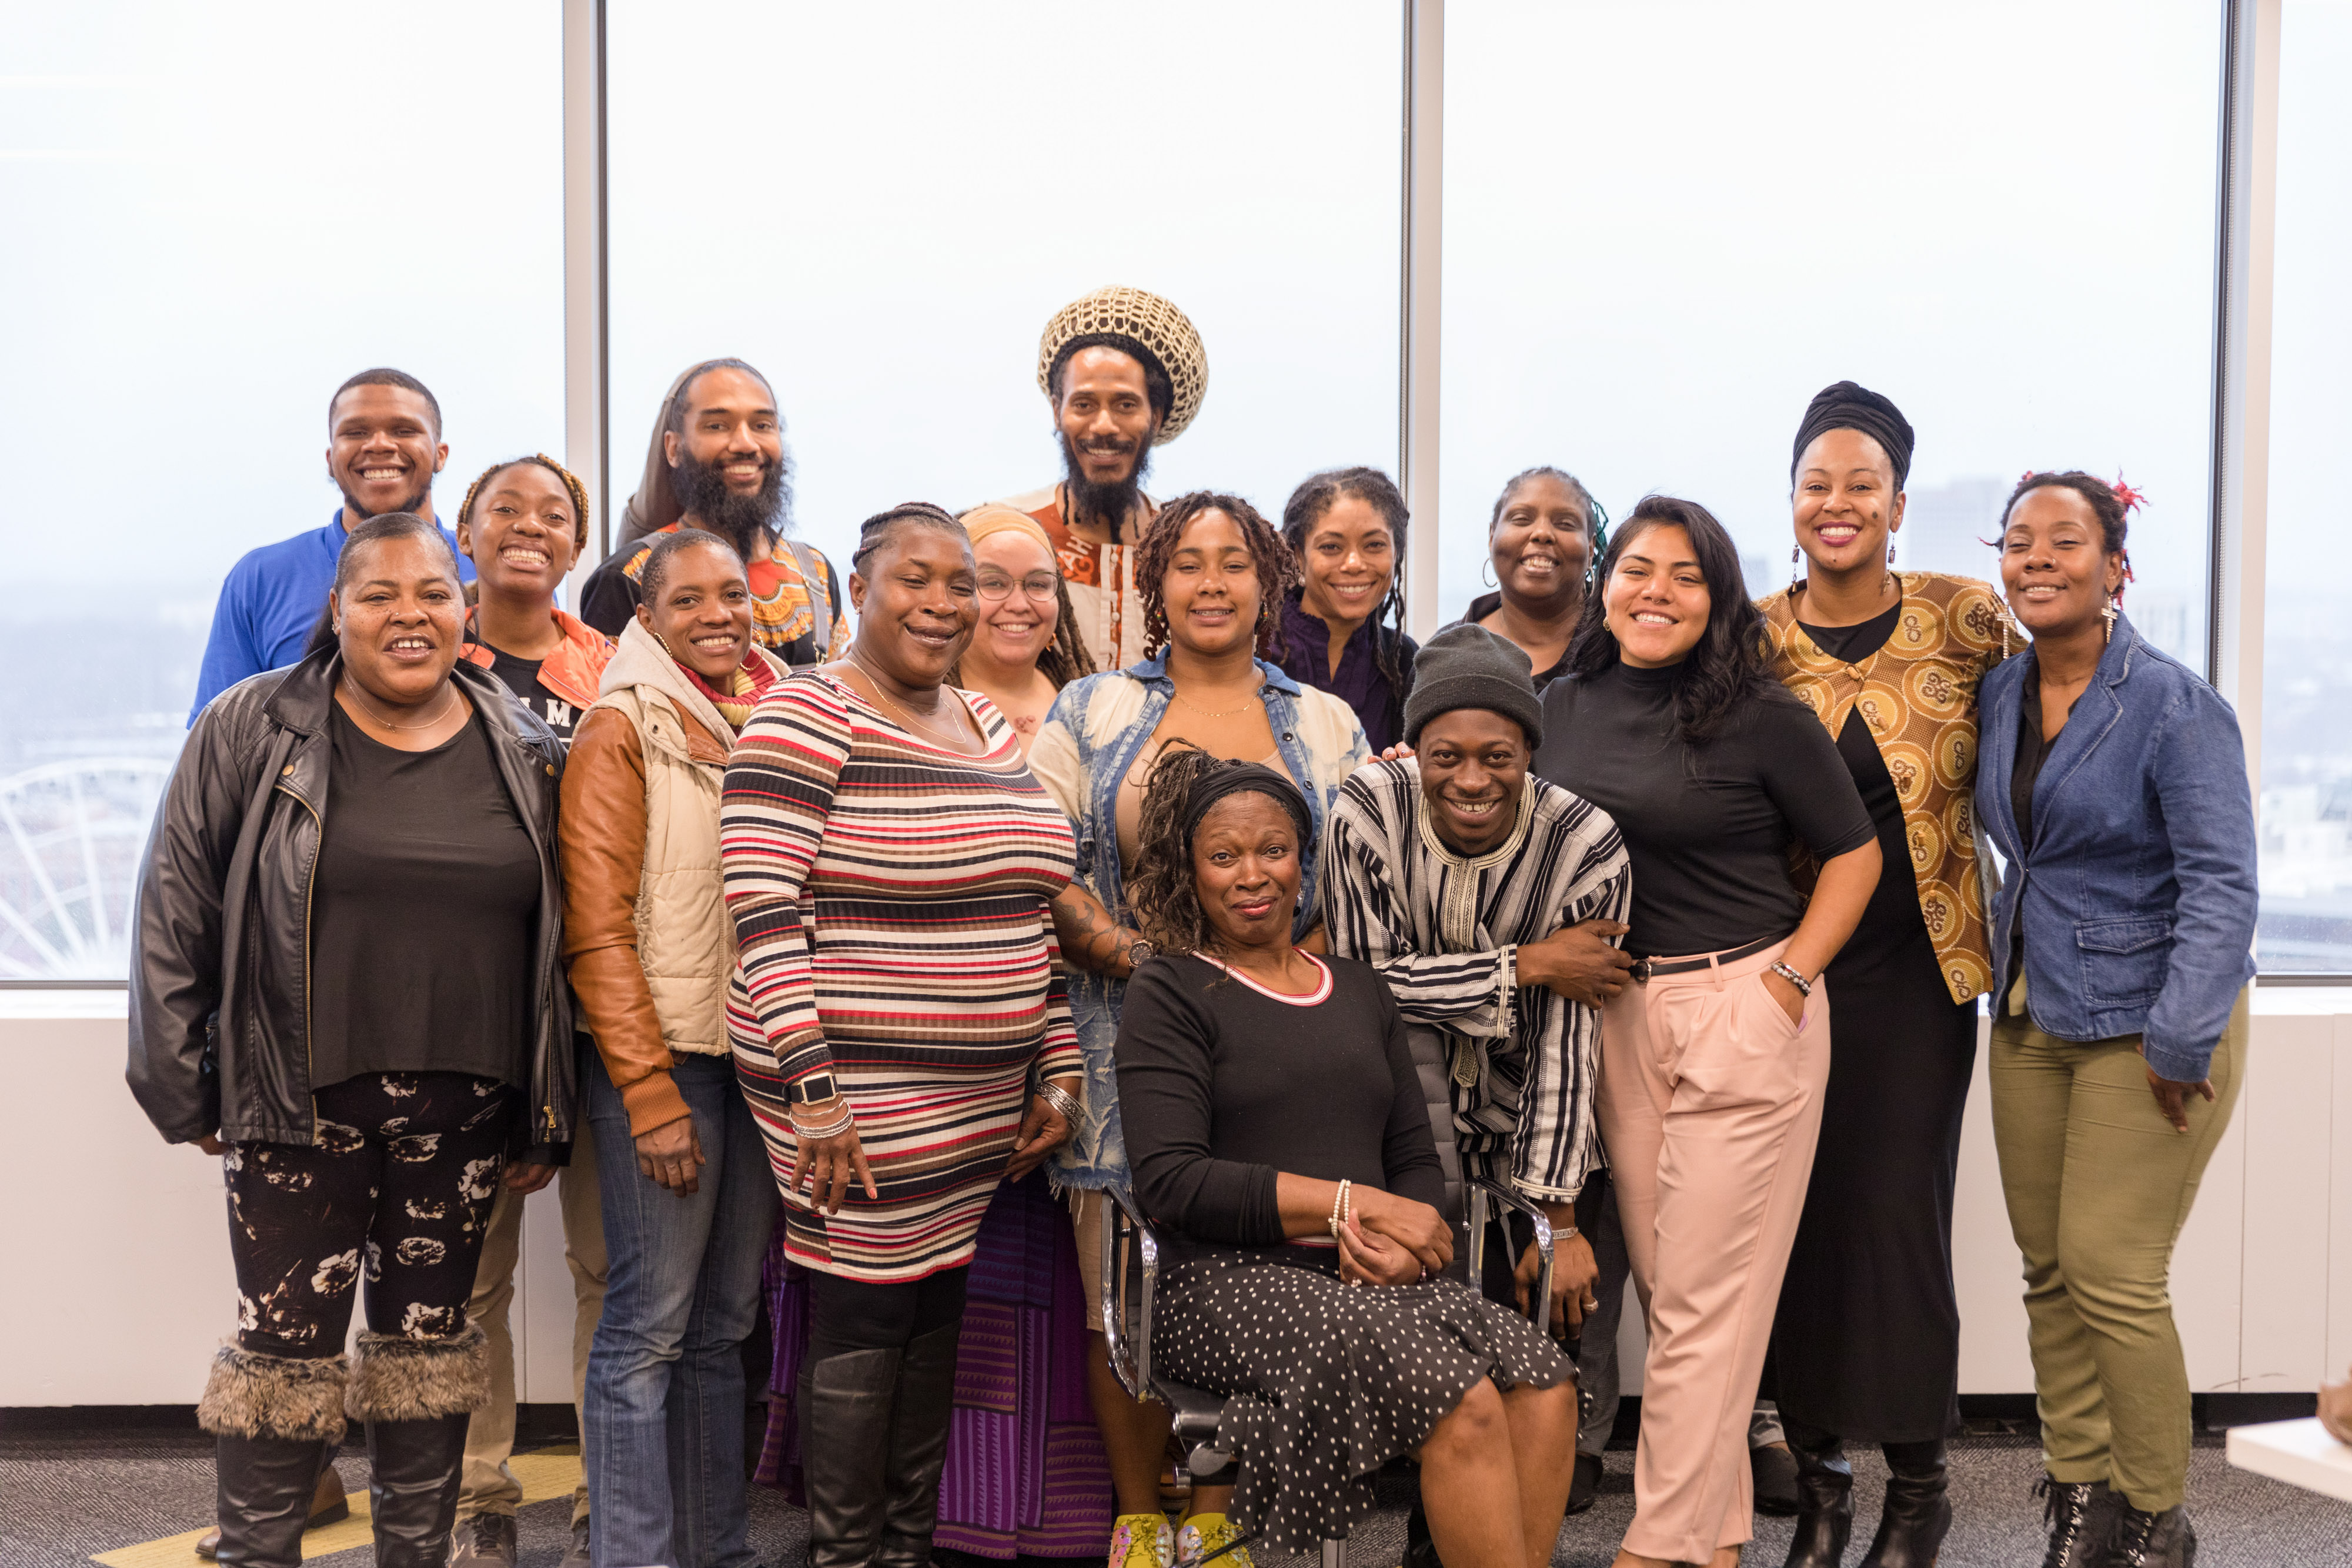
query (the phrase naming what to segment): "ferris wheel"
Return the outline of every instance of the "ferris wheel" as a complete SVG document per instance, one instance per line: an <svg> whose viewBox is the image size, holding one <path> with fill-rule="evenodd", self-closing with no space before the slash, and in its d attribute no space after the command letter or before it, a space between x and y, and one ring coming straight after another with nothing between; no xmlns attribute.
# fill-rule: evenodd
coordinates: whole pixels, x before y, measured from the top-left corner
<svg viewBox="0 0 2352 1568"><path fill-rule="evenodd" d="M131 906L142 850L159 799L174 764L168 758L125 757L45 764L0 779L0 979L122 980L128 971Z"/></svg>

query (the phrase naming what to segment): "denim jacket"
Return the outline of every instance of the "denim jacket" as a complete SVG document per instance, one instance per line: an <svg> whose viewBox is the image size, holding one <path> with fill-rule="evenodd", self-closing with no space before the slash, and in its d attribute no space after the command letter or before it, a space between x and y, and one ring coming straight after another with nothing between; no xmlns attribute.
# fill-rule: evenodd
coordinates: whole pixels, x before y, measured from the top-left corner
<svg viewBox="0 0 2352 1568"><path fill-rule="evenodd" d="M1125 905L1115 816L1118 787L1162 720L1174 691L1163 653L1120 671L1085 677L1062 689L1040 730L1028 758L1031 772L1072 818L1077 837L1076 878L1117 918L1132 922ZM1342 781L1369 756L1363 733L1353 711L1329 694L1302 687L1280 669L1260 659L1261 692L1281 760L1308 801L1315 842L1302 847L1303 883L1294 934L1303 936L1318 918L1317 854L1326 814ZM1116 1093L1114 1051L1125 982L1073 967L1069 975L1069 1001L1085 1063L1086 1123L1056 1159L1055 1184L1084 1188L1127 1187L1128 1170Z"/></svg>
<svg viewBox="0 0 2352 1568"><path fill-rule="evenodd" d="M2242 744L2233 710L2205 681L2147 643L2120 613L2094 677L2060 732L2032 789L2033 843L2021 845L2010 796L2024 687L2032 652L1990 671L1981 686L1980 756L1976 795L1979 818L2010 867L1992 904L1995 1016L2011 987L2012 936L2022 919L2028 1009L2036 1026L2058 1039L2088 1041L2141 1033L2148 1065L2172 1081L2200 1082L2237 998L2255 971L2252 950L2257 915L2256 837Z"/></svg>

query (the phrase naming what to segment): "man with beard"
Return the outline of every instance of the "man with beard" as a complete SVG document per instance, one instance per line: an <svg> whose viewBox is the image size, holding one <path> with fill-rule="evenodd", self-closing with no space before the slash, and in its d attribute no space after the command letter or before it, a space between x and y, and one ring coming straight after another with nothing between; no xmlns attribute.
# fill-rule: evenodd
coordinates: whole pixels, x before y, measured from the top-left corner
<svg viewBox="0 0 2352 1568"><path fill-rule="evenodd" d="M1007 502L1039 522L1054 543L1082 639L1099 670L1121 670L1143 657L1144 620L1134 576L1135 547L1157 506L1142 490L1152 445L1175 440L1197 415L1208 379L1204 350L1192 322L1171 301L1139 289L1108 286L1073 302L1050 319L1041 340L1037 375L1052 407L1065 468L1063 482Z"/></svg>
<svg viewBox="0 0 2352 1568"><path fill-rule="evenodd" d="M582 593L582 620L615 638L633 616L639 599L637 581L656 535L693 527L731 542L746 562L753 602L753 639L789 665L812 665L845 654L850 632L834 569L815 547L787 538L790 464L773 392L761 374L740 359L725 358L694 365L674 383L656 427L643 483L627 507L630 522L649 526L625 531L611 556L592 573Z"/></svg>
<svg viewBox="0 0 2352 1568"><path fill-rule="evenodd" d="M327 469L343 501L327 526L249 551L231 569L216 603L189 724L218 693L251 675L295 663L323 611L348 527L382 514L407 512L433 520L432 481L448 458L437 401L420 381L396 369L373 368L351 376L331 398ZM472 580L472 563L458 558L464 580ZM443 528L455 551L455 536Z"/></svg>

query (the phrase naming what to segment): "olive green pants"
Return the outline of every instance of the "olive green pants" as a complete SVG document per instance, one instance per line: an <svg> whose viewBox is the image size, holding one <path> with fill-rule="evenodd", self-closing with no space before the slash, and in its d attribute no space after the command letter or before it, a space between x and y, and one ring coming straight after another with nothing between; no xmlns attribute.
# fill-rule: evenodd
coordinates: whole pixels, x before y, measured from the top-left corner
<svg viewBox="0 0 2352 1568"><path fill-rule="evenodd" d="M1997 1016L1992 1026L1989 1066L1995 1139L2009 1215L2021 1259L2046 1470L2058 1482L2107 1481L2136 1508L2158 1512L2183 1501L2191 1436L2190 1390L2168 1290L2171 1252L2238 1096L2248 1033L2248 998L2242 993L2211 1060L2209 1073L2216 1099L2186 1098L2187 1134L2167 1123L2151 1092L2137 1034L2082 1044L2049 1037L2023 1016Z"/></svg>

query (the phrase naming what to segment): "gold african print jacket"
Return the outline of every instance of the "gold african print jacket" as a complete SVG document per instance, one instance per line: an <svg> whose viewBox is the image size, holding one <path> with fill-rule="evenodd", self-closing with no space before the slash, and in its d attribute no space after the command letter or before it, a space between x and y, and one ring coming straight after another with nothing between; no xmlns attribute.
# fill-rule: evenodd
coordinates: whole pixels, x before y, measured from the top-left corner
<svg viewBox="0 0 2352 1568"><path fill-rule="evenodd" d="M1823 653L1797 622L1790 599L1801 582L1758 601L1767 626L1767 661L1773 674L1812 707L1834 740L1857 706L1874 736L1904 810L1907 842L1924 920L1954 1002L1968 1001L1990 989L1991 967L1979 863L1973 794L1978 758L1977 695L1983 674L2026 641L1992 588L1975 579L1933 572L1897 573L1902 597L1895 630L1880 651L1853 666ZM1814 865L1808 863L1801 880L1810 888Z"/></svg>

